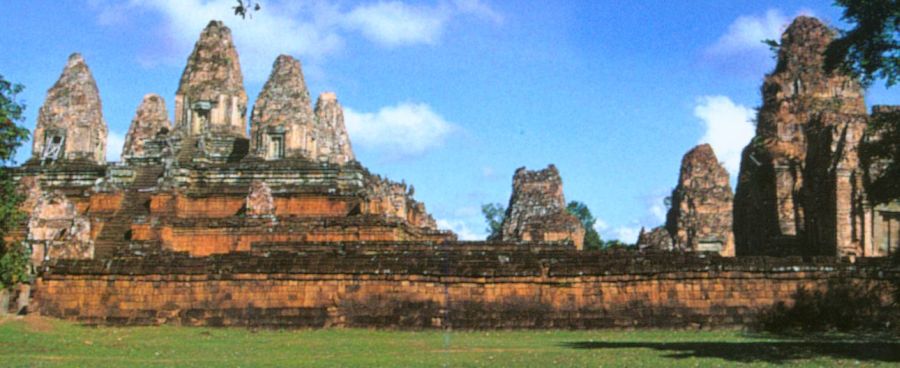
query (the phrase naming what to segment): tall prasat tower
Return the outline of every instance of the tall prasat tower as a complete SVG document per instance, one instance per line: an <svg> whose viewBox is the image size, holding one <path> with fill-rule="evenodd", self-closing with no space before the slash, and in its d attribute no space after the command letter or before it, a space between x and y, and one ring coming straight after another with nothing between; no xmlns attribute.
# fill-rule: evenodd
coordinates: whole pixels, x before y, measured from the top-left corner
<svg viewBox="0 0 900 368"><path fill-rule="evenodd" d="M826 72L824 68L824 52L836 33L815 18L802 16L794 20L782 36L776 69L766 76L762 89L763 102L758 114L756 135L744 150L734 204L734 231L738 255L783 254L861 255L862 229L862 172L857 152L867 121L864 91L857 80L840 72Z"/></svg>
<svg viewBox="0 0 900 368"><path fill-rule="evenodd" d="M75 52L70 57L59 79L49 90L44 103L40 108L37 123L33 136L32 160L48 163L59 161L78 161L101 165L106 163L107 126L102 114L102 106L97 85L83 57Z"/></svg>
<svg viewBox="0 0 900 368"><path fill-rule="evenodd" d="M220 21L211 21L201 33L183 71L175 98L175 131L184 138L186 144L195 144L204 158L215 160L223 160L236 154L245 154L248 148L246 127L248 98L244 89L239 57L232 40L231 30Z"/></svg>
<svg viewBox="0 0 900 368"><path fill-rule="evenodd" d="M174 125L170 124L164 96L147 93L138 106L124 142L121 162L108 164L105 158L107 129L103 119L97 86L81 55L73 54L58 82L50 89L36 126L33 158L15 173L27 198L22 209L30 215L21 237L36 249L34 263L61 258L114 258L118 256L164 252L183 252L196 257L233 252L249 252L262 244L323 243L366 241L442 241L456 239L452 232L438 230L435 220L426 212L424 204L413 199L413 189L371 173L355 159L344 122L342 108L333 92L322 93L314 107L298 60L284 54L276 58L271 75L252 109L252 134L247 134L248 104L239 59L230 30L218 20L206 25L186 63L174 101Z"/></svg>

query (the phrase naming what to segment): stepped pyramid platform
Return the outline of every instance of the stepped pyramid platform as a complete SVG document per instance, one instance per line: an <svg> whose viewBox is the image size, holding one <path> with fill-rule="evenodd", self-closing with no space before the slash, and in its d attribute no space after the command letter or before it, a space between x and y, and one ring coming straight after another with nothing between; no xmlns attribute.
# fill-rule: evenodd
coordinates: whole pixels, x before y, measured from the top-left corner
<svg viewBox="0 0 900 368"><path fill-rule="evenodd" d="M256 242L439 241L455 241L454 233L439 230L422 203L413 200L411 187L373 175L355 159L343 120L343 111L334 93L323 93L313 107L298 61L284 54L275 61L271 77L253 107L250 134L247 129L248 105L241 74L239 58L228 28L214 20L204 29L188 61L175 97L175 124L171 124L163 96L148 93L140 103L126 138L121 162L105 163L106 125L102 115L99 91L84 58L73 53L59 81L51 88L39 115L32 158L16 171L30 219L17 234L32 246L35 264L54 259L108 259L134 248L149 252L181 252L196 257L250 250Z"/></svg>

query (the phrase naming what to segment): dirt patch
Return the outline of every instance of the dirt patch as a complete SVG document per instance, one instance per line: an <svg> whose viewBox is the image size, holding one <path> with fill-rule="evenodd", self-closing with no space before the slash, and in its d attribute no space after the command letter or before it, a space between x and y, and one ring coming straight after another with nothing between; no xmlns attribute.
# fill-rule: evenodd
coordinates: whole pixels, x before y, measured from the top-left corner
<svg viewBox="0 0 900 368"><path fill-rule="evenodd" d="M27 315L21 318L24 322L27 329L32 332L48 332L53 330L54 326L52 322L49 318L33 315Z"/></svg>

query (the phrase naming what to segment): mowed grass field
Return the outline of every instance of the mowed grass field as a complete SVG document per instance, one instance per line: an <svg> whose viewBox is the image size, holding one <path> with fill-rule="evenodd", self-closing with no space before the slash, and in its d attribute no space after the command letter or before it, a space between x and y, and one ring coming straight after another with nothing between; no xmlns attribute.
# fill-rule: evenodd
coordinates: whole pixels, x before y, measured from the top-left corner
<svg viewBox="0 0 900 368"><path fill-rule="evenodd" d="M467 367L490 366L523 367L587 367L610 366L632 367L723 366L747 365L756 366L900 366L900 340L888 337L864 338L834 336L811 339L786 339L734 331L609 330L593 331L396 331L353 329L293 330L255 330L239 328L159 327L87 327L68 322L34 317L0 319L0 367L161 367L178 366L201 367L405 367Z"/></svg>

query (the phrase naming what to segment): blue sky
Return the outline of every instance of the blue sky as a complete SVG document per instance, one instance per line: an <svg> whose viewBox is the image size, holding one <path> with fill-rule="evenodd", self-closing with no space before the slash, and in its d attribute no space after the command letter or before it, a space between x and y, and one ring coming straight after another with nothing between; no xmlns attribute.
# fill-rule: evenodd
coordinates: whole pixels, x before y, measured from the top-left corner
<svg viewBox="0 0 900 368"><path fill-rule="evenodd" d="M0 42L7 47L0 61L0 74L27 87L20 99L27 103L26 124L32 128L47 89L56 81L70 53L81 51L93 72L101 94L104 116L110 128L109 158L117 161L122 140L142 96L153 91L165 97L171 115L177 82L194 42L209 19L221 19L232 29L241 59L248 96L255 101L276 56L285 52L301 59L312 95L334 90L343 106L357 158L374 172L415 185L416 195L442 225L469 239L483 238L485 226L479 209L483 203L508 201L513 171L522 165L535 170L554 162L562 173L567 199L584 201L596 216L602 238L634 241L640 227L661 225L665 209L661 201L676 183L681 156L697 143L710 142L735 179L740 151L753 134L753 108L760 104L759 85L775 62L761 39L778 38L782 29L798 14L810 14L841 28L840 11L829 1L508 1L472 0L410 1L292 1L260 0L264 9L246 21L229 14L233 0L106 0L64 1L34 0L5 3ZM898 89L885 90L881 82L868 91L868 104L900 104ZM17 155L22 162L30 153L30 144Z"/></svg>

